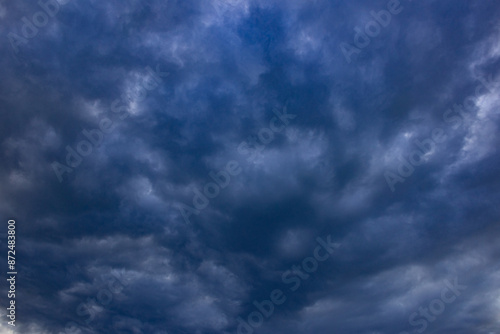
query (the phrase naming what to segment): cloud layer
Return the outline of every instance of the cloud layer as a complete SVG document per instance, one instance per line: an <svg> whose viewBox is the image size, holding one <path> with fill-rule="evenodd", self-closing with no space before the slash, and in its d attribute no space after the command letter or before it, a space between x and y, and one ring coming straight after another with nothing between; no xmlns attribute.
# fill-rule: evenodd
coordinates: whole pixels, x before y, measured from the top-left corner
<svg viewBox="0 0 500 334"><path fill-rule="evenodd" d="M170 333L363 333L368 334L417 333L500 333L500 245L499 175L500 7L496 1L391 1L129 0L95 0L0 2L2 67L0 141L0 211L4 220L17 220L18 311L15 333ZM0 332L7 333L14 328L1 321Z"/></svg>

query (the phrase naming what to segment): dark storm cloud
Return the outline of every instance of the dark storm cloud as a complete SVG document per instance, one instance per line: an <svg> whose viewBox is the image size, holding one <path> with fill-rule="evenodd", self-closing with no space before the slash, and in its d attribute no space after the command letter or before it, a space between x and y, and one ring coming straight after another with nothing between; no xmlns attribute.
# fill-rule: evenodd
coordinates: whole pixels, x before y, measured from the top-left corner
<svg viewBox="0 0 500 334"><path fill-rule="evenodd" d="M2 63L0 142L2 149L0 209L6 219L17 219L19 283L17 333L239 333L413 333L497 333L499 303L498 188L499 61L498 24L499 7L495 1L283 1L114 1L72 0L63 5L29 38L22 33L44 7L36 2L0 2ZM345 42L355 46L356 34L374 19L372 13L401 8L348 62L341 47ZM203 190L218 175L218 194L211 199ZM81 156L81 162L70 167L67 160L68 148ZM81 154L88 133L93 133L90 154ZM317 260L328 251L326 240L339 246L323 261ZM68 169L57 176L53 162ZM207 197L202 210L192 200ZM12 328L2 321L0 331L7 333ZM187 221L180 208L192 210ZM285 300L269 308L268 300ZM22 39L12 44L12 33Z"/></svg>

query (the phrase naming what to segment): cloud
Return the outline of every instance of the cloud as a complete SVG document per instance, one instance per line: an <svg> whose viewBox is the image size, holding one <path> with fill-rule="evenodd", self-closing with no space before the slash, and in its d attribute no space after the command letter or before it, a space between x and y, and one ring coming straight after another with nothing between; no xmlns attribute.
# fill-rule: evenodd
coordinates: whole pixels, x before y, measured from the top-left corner
<svg viewBox="0 0 500 334"><path fill-rule="evenodd" d="M403 9L347 63L340 44L354 43L355 29L375 20L369 12L386 10L389 2L217 0L209 1L115 1L69 0L33 37L13 48L7 36L11 32L22 36L24 22L43 9L37 4L0 2L2 26L0 97L3 108L0 125L0 211L5 220L16 219L18 283L16 332L23 333L139 333L243 333L240 320L266 313L256 307L279 289L287 298L253 330L257 333L402 333L424 328L426 333L497 333L499 308L498 186L499 64L498 24L499 6L492 1L399 1ZM178 206L194 207L195 190L214 182L213 173L227 170L229 161L241 168L208 204L186 222ZM290 269L314 253L317 238L329 235L341 246L311 274ZM439 305L442 290L455 279L467 287L455 301L429 320L418 309ZM81 163L70 167L67 147L82 155ZM300 281L300 289L293 290L282 278L289 271L289 278ZM387 171L399 178L392 192L384 176ZM273 130L284 110L294 118L286 119L281 130ZM81 154L89 133L94 135L90 154ZM72 169L58 176L53 167L54 162ZM1 322L0 332L8 333L13 327ZM422 157L419 163L410 162L414 152ZM438 130L443 140L434 140Z"/></svg>

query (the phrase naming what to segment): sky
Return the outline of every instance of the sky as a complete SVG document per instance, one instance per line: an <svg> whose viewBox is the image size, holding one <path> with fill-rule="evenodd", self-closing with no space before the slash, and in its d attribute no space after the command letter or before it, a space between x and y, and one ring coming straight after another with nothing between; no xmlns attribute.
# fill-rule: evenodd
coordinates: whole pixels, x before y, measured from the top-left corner
<svg viewBox="0 0 500 334"><path fill-rule="evenodd" d="M8 282L1 283L0 334L86 334L109 333L140 334L408 334L412 333L500 334L500 176L498 171L500 135L500 3L495 0L167 0L4 0L0 2L0 162L1 268L6 278L8 221L15 220L16 253L15 322L8 318Z"/></svg>

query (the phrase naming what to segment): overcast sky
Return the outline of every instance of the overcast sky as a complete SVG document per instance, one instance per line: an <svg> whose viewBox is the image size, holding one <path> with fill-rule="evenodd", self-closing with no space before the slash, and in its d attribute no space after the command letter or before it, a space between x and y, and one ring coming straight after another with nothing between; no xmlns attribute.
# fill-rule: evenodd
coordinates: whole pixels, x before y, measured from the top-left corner
<svg viewBox="0 0 500 334"><path fill-rule="evenodd" d="M407 334L412 333L500 334L500 177L499 173L500 77L500 3L496 0L69 0L0 1L0 65L0 199L2 254L7 255L7 219L16 219L17 260L16 327L7 324L7 283L2 283L0 333L44 334L109 333L144 334L311 334ZM0 266L6 275L6 258Z"/></svg>

